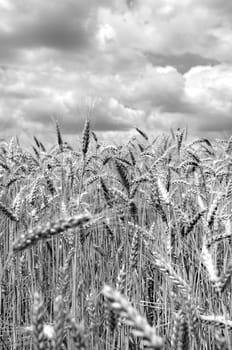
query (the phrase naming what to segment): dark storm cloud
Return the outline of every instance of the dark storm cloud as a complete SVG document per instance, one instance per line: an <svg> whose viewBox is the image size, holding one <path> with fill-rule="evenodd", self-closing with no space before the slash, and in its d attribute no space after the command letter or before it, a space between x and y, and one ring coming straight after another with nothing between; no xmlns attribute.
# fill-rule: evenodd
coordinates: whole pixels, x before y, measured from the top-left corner
<svg viewBox="0 0 232 350"><path fill-rule="evenodd" d="M220 14L222 13L226 15L227 16L231 17L232 15L232 2L227 0L206 0L204 4L204 6L209 7L207 8L212 9L216 11Z"/></svg>
<svg viewBox="0 0 232 350"><path fill-rule="evenodd" d="M21 9L26 12L17 14L16 15L17 7L16 3L14 21L10 21L11 27L11 31L0 30L0 41L1 51L0 58L11 58L14 52L17 57L18 49L25 49L46 48L60 50L80 50L89 46L96 31L96 12L90 0L83 3L72 1L68 1L57 3L52 1L49 6L41 6L38 1L36 11L26 6Z"/></svg>
<svg viewBox="0 0 232 350"><path fill-rule="evenodd" d="M29 99L37 97L37 94L34 93L23 89L19 89L15 88L11 89L1 89L0 87L0 94L2 98L9 99Z"/></svg>
<svg viewBox="0 0 232 350"><path fill-rule="evenodd" d="M178 55L170 55L172 54L167 55L156 53L149 52L145 52L145 55L151 63L155 66L172 66L176 68L179 72L183 74L187 72L191 68L195 66L213 66L219 64L219 61L216 60L211 58L207 58L196 54L191 53L187 53Z"/></svg>
<svg viewBox="0 0 232 350"><path fill-rule="evenodd" d="M13 37L8 37L8 42L16 47L31 48L41 47L52 48L60 50L75 50L78 48L84 48L88 43L89 39L89 35L88 30L85 29L83 23L79 22L70 21L70 19L66 22L64 18L54 18L50 19L48 18L43 20L39 23L35 24L29 23L21 27L20 32Z"/></svg>

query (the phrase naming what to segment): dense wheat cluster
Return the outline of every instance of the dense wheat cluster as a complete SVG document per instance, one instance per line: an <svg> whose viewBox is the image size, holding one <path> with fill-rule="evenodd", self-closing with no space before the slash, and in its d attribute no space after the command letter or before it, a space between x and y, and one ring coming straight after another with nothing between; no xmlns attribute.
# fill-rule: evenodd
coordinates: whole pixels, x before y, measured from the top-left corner
<svg viewBox="0 0 232 350"><path fill-rule="evenodd" d="M136 350L148 348L153 349L231 349L232 314L231 293L232 255L231 247L232 185L232 138L225 140L198 139L189 142L184 128L151 140L141 129L136 129L134 137L122 146L103 145L86 121L81 139L75 149L66 143L57 123L57 145L49 149L34 136L34 148L30 151L22 149L16 139L0 143L1 192L0 205L0 282L1 308L0 349L36 349L45 350L78 349Z"/></svg>

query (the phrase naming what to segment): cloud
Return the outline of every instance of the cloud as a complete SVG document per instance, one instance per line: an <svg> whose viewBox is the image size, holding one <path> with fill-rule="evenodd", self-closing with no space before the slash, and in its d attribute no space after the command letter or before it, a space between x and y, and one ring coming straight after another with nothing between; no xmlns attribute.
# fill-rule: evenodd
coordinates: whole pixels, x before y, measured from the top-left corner
<svg viewBox="0 0 232 350"><path fill-rule="evenodd" d="M185 90L185 99L187 104L188 104L191 115L191 119L195 129L199 131L205 131L212 132L216 131L221 132L230 129L232 132L232 120L231 116L232 112L232 89L231 85L232 73L232 65L225 65L192 68L185 76L186 81Z"/></svg>
<svg viewBox="0 0 232 350"><path fill-rule="evenodd" d="M232 13L232 3L226 0L206 0L205 3L205 7L217 12L217 13L222 14L228 17L231 17ZM200 1L199 2L200 4Z"/></svg>
<svg viewBox="0 0 232 350"><path fill-rule="evenodd" d="M49 5L43 1L34 0L32 1L27 1L15 3L11 2L12 6L10 10L5 10L5 15L2 28L0 26L0 38L1 52L6 52L5 57L13 55L14 51L16 56L19 50L44 48L56 50L72 51L75 50L83 50L90 45L96 31L96 10L92 1L85 1L85 2L69 0L57 3L54 0L49 2Z"/></svg>
<svg viewBox="0 0 232 350"><path fill-rule="evenodd" d="M29 104L23 106L22 113L25 124L26 123L34 121L42 125L48 125L48 127L52 127L53 121L55 118L61 122L63 132L69 134L76 134L82 130L85 121L88 117L91 122L91 127L97 131L121 131L130 129L132 126L131 122L125 118L127 112L125 108L116 101L112 99L108 100L101 100L96 103L94 107L89 109L87 104L82 104L77 102L71 105L67 105L64 100L60 103L54 100L45 99L37 100L31 100Z"/></svg>
<svg viewBox="0 0 232 350"><path fill-rule="evenodd" d="M189 71L192 67L199 66L206 66L210 65L214 66L220 63L220 62L216 60L211 58L207 58L196 54L190 53L186 53L178 55L171 54L169 55L161 54L157 53L157 54L150 52L145 52L145 55L151 63L155 66L172 66L176 68L178 72L182 73L183 74Z"/></svg>
<svg viewBox="0 0 232 350"><path fill-rule="evenodd" d="M6 1L0 0L0 9L2 16L0 27L0 121L5 119L3 131L38 130L45 135L54 128L52 116L58 119L64 133L72 135L81 131L90 105L92 127L99 132L127 133L136 126L148 131L159 130L166 130L171 126L189 125L195 133L220 131L231 128L231 98L232 62L231 45L232 35L230 2L222 0L193 1L153 0L116 1L108 0L68 0L61 2L52 0L48 3L44 0Z"/></svg>
<svg viewBox="0 0 232 350"><path fill-rule="evenodd" d="M183 93L184 83L183 76L177 72L175 68L171 67L161 68L159 67L155 68L148 64L147 66L138 73L136 77L134 76L131 82L124 81L120 92L120 99L131 106L131 107L146 110L151 110L157 108L161 108L167 111L169 110L174 112L180 103L181 97Z"/></svg>
<svg viewBox="0 0 232 350"><path fill-rule="evenodd" d="M185 88L186 97L192 104L193 111L201 111L205 110L209 113L218 113L227 111L229 114L232 103L232 88L231 84L232 74L232 65L219 65L214 67L200 67L192 68L189 72L185 74L186 83Z"/></svg>
<svg viewBox="0 0 232 350"><path fill-rule="evenodd" d="M62 70L55 69L49 81L49 89L46 82L50 74L43 72L37 72L10 70L2 74L2 87L0 84L0 90L5 92L5 102L8 114L20 121L16 126L23 128L34 128L45 131L54 129L53 117L58 119L62 127L63 132L67 134L76 134L82 130L85 119L90 115L92 128L97 131L128 131L136 126L150 130L167 130L173 126L188 125L194 132L206 131L208 124L208 132L225 129L230 126L232 88L230 83L232 76L232 66L228 65L206 66L199 66L193 68L183 75L178 72L174 67L157 67L147 64L147 66L136 73L130 72L126 75L117 76L113 75L102 76L97 74L77 73L71 73L64 75Z"/></svg>

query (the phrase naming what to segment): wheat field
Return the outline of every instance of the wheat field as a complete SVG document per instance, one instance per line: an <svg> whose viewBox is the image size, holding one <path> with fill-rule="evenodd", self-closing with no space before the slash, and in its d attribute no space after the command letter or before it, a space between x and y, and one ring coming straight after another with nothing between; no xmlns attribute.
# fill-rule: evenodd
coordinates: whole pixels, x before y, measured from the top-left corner
<svg viewBox="0 0 232 350"><path fill-rule="evenodd" d="M231 291L232 257L231 245L232 187L232 137L227 140L199 138L189 142L186 129L178 129L167 135L162 135L152 138L136 127L133 137L122 146L104 145L92 129L90 122L86 120L79 142L74 149L64 139L60 125L56 124L57 143L49 148L35 136L33 148L24 150L15 137L8 143L3 140L0 144L0 170L1 182L0 213L0 253L1 305L0 348L4 350L19 349L57 350L66 349L110 350L169 349L232 349L232 314Z"/></svg>

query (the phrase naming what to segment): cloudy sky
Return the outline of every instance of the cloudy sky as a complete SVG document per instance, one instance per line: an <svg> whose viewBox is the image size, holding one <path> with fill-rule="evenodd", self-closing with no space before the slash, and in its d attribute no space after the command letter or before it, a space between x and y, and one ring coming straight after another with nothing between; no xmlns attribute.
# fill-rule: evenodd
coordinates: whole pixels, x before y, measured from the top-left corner
<svg viewBox="0 0 232 350"><path fill-rule="evenodd" d="M81 130L87 115L90 119L95 132L116 137L129 134L136 127L152 133L167 131L171 128L187 126L191 135L205 135L212 136L232 133L232 2L227 0L55 0L0 0L0 137L19 134L22 138L30 140L33 134L45 138L54 138L54 118L58 119L63 132L71 137L75 137Z"/></svg>

